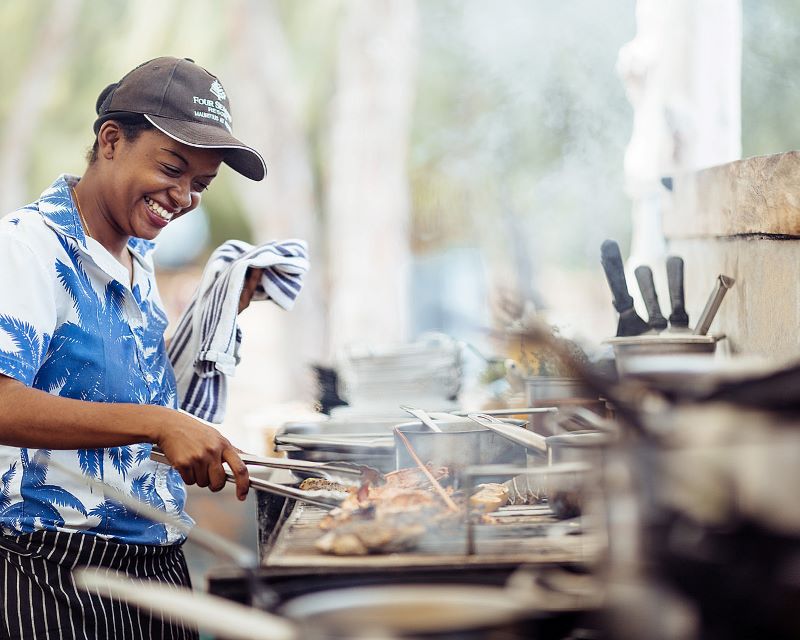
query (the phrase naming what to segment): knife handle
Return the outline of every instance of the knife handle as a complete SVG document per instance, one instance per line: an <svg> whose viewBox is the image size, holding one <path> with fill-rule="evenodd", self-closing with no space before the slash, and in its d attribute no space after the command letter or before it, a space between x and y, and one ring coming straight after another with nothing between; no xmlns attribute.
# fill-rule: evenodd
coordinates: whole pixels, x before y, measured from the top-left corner
<svg viewBox="0 0 800 640"><path fill-rule="evenodd" d="M617 312L621 313L629 309L633 308L633 299L629 294L625 277L623 262L618 244L612 240L605 240L601 246L601 262L610 288L613 296L613 305Z"/></svg>
<svg viewBox="0 0 800 640"><path fill-rule="evenodd" d="M649 266L641 265L635 269L635 274L648 314L648 323L651 328L659 331L667 328L667 320L663 315L661 311L654 283L653 274Z"/></svg>
<svg viewBox="0 0 800 640"><path fill-rule="evenodd" d="M684 293L684 264L683 259L677 256L669 256L666 263L671 309L671 313L669 319L669 323L671 327L686 328L689 324L689 317L685 310Z"/></svg>

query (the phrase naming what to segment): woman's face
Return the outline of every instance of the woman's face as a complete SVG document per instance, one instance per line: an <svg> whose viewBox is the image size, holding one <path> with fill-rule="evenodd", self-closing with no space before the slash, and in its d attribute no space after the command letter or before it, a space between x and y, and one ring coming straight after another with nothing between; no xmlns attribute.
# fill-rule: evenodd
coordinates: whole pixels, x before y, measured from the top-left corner
<svg viewBox="0 0 800 640"><path fill-rule="evenodd" d="M121 135L110 149L108 178L111 182L111 189L106 189L105 210L107 221L119 235L153 239L170 222L196 208L200 204L201 195L216 175L223 157L220 150L190 147L176 141L157 130L146 130L132 141Z"/></svg>

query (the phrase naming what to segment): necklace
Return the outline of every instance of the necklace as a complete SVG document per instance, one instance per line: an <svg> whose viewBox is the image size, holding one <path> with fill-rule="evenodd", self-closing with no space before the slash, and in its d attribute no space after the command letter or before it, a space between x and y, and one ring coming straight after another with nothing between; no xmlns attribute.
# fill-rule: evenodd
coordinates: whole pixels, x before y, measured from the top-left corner
<svg viewBox="0 0 800 640"><path fill-rule="evenodd" d="M76 207L78 211L81 222L86 235L91 238L92 236L89 226L85 218L81 208L77 193L74 187L72 186L71 191L75 201Z"/></svg>

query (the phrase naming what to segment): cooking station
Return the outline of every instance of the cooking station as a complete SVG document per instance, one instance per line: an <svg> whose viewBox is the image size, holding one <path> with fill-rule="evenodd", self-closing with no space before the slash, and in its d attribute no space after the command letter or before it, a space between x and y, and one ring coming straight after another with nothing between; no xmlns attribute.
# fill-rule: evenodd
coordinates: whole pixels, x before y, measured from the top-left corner
<svg viewBox="0 0 800 640"><path fill-rule="evenodd" d="M316 593L334 599L347 590L408 585L436 588L428 597L437 604L460 587L492 587L510 600L518 592L539 626L519 628L505 635L397 635L403 637L597 638L703 640L800 637L800 586L795 569L800 561L800 508L796 493L800 483L800 429L800 363L783 358L797 348L784 342L797 331L775 332L772 298L782 300L764 279L790 264L796 272L797 242L764 238L737 241L738 261L728 258L729 241L721 237L703 241L679 238L673 243L687 259L675 255L653 268L667 271L669 313L663 313L654 292L652 273L640 269L636 276L646 304L644 318L634 308L618 245L610 241L601 246L601 260L619 319L616 336L605 340L609 360L575 366L573 373L525 377L526 405L540 409L552 406L558 413L509 423L508 429L540 434L543 444L499 460L499 444L467 440L491 437L492 425L478 419L481 433L436 419L443 434L425 430L423 420L407 430L396 415L377 428L351 415L347 429L332 419L320 425L287 424L275 437L276 450L298 460L371 463L383 473L415 465L393 431L404 433L422 461L434 460L441 453L427 447L436 439L448 455L463 445L466 467L513 464L523 474L543 468L550 483L559 465L581 463L603 472L582 483L578 495L600 494L578 518L564 511L552 484L542 500L510 501L489 514L466 516L443 535L424 536L412 550L337 556L318 549L325 508L302 501L258 492L259 566L253 573L226 567L209 576L209 592L287 615L286 606ZM542 353L556 351L568 361L575 359L560 339L536 325L508 330L504 354L542 366ZM673 180L675 202L694 194L693 183L728 181L730 171L746 173L747 166L736 164ZM383 364L368 371L362 401L382 397L375 385L396 383L400 370ZM438 411L444 394L413 402L415 388L405 384L407 396L387 398L394 408L407 402ZM780 317L796 318L797 290L795 272L788 293L792 305ZM576 419L583 407L605 417L606 423ZM769 356L758 363L729 357L736 351ZM282 470L271 479L295 486L297 479ZM747 274L737 267L746 258L755 262ZM358 610L355 602L341 600L342 609ZM527 581L522 593L508 586ZM755 268L764 259L775 268ZM433 359L419 357L417 368Z"/></svg>
<svg viewBox="0 0 800 640"><path fill-rule="evenodd" d="M469 554L466 522L452 537L424 539L414 551L360 556L340 556L323 554L313 545L322 534L319 523L327 510L313 505L260 492L257 497L261 566L257 573L259 580L285 597L322 589L378 582L473 582L502 584L519 565L540 566L550 565L584 567L596 561L602 548L601 536L579 531L579 523L558 521L546 505L504 506L494 514L497 524L474 524L474 551ZM236 570L224 569L210 576L209 587L212 592L241 601L246 600L248 584Z"/></svg>

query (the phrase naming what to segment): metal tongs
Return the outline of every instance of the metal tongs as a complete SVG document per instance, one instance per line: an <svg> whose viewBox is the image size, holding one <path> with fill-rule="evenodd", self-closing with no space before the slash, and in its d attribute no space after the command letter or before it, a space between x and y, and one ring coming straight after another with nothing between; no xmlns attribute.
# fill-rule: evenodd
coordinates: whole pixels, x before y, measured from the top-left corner
<svg viewBox="0 0 800 640"><path fill-rule="evenodd" d="M345 462L318 462L296 459L264 457L239 451L239 456L246 465L295 471L301 471L310 475L345 484L360 485L366 482L370 483L379 480L382 476L381 472L374 468L367 465Z"/></svg>
<svg viewBox="0 0 800 640"><path fill-rule="evenodd" d="M305 490L269 481L264 479L250 476L249 483L252 488L288 498L299 500L325 508L333 508L340 505L342 497L339 492L324 490ZM303 470L310 471L306 465L311 464L313 468L322 467L330 467L331 465L301 461L275 460L278 464L274 465L272 459L240 454L246 465L272 466L279 468L290 468L297 467L294 462L304 462ZM154 461L172 466L165 454L156 447L153 447L150 457ZM336 468L340 466L348 473L363 477L363 471L358 471L347 466L336 464ZM227 481L235 484L235 477L225 463L226 477ZM378 473L375 469L368 468L373 472Z"/></svg>

